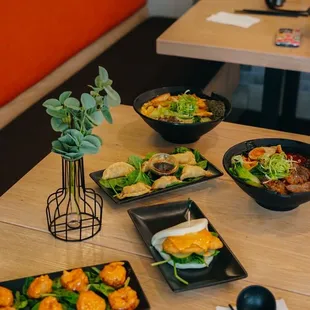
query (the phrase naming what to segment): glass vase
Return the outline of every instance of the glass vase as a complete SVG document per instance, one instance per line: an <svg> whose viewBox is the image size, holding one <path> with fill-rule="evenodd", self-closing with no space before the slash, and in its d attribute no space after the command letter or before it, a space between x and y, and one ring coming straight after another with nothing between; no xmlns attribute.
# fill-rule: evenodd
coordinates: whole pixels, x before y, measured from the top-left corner
<svg viewBox="0 0 310 310"><path fill-rule="evenodd" d="M68 226L72 228L78 228L81 224L81 213L79 204L80 202L79 195L80 181L84 181L79 174L81 173L80 165L80 161L70 161L64 160L65 179L63 181L65 187L68 192L69 197L68 201L67 212L67 222Z"/></svg>

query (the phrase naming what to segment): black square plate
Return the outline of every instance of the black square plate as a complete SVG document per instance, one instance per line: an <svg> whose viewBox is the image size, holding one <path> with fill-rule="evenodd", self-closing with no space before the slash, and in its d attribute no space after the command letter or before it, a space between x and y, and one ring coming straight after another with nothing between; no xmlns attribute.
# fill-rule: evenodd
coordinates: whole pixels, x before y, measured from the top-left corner
<svg viewBox="0 0 310 310"><path fill-rule="evenodd" d="M159 268L170 287L175 292L179 292L219 284L237 280L247 277L247 273L243 267L229 248L221 236L218 236L224 245L220 252L213 260L208 268L183 270L178 269L179 276L189 282L188 286L180 282L174 277L173 267L168 264L163 264L152 268ZM144 242L150 251L155 261L162 261L163 259L157 251L151 244L152 236L159 231L178 224L187 220L188 212L188 201L175 202L151 206L129 209L128 212L130 216L141 236ZM207 218L193 201L191 207L191 219ZM210 231L218 233L212 224L209 222L208 227Z"/></svg>
<svg viewBox="0 0 310 310"><path fill-rule="evenodd" d="M132 289L136 291L140 302L137 308L135 309L140 310L145 310L150 309L150 305L146 297L136 276L129 262L127 261L122 261L127 272L127 277L130 277L130 280L129 285ZM1 286L5 287L13 291L13 295L17 291L22 292L22 288L24 284L26 278L21 278L17 279L3 282L0 283L0 287ZM63 272L64 271L58 271L60 272L56 272L48 274L49 276L52 280L61 276ZM104 264L99 264L101 265L83 267L81 268L85 271L89 271L91 267L97 267L100 271L106 264L110 263L106 263ZM26 310L31 310L29 309L31 308L27 307L23 309ZM40 275L36 275L32 277L36 277Z"/></svg>
<svg viewBox="0 0 310 310"><path fill-rule="evenodd" d="M99 182L103 174L104 170L102 170L90 173L90 176L106 195L112 199L116 204L123 204L141 200L142 199L155 196L182 188L191 186L195 184L202 183L215 178L222 176L223 172L218 169L218 168L208 161L208 165L205 170L210 172L213 175L209 176L206 176L194 181L166 188L157 190L140 196L134 197L130 197L122 199L118 199L112 189L106 188L101 186ZM202 157L203 161L207 158Z"/></svg>

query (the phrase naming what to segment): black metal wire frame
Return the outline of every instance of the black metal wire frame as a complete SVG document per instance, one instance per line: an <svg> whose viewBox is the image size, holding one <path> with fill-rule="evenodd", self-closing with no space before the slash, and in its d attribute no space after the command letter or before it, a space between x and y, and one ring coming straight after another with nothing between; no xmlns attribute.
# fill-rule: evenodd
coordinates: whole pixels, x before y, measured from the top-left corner
<svg viewBox="0 0 310 310"><path fill-rule="evenodd" d="M84 167L83 158L76 161L69 161L62 158L62 187L58 189L47 198L47 202L46 213L48 229L53 236L58 239L71 242L87 240L97 234L101 229L103 201L102 197L93 190L89 188L85 188Z"/></svg>

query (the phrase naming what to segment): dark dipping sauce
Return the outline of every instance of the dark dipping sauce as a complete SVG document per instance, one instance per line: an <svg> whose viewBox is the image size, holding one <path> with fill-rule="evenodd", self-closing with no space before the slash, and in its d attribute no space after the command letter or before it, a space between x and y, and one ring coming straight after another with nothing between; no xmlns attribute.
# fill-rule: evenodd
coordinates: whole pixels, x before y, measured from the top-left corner
<svg viewBox="0 0 310 310"><path fill-rule="evenodd" d="M157 162L152 165L156 168L155 169L161 172L166 173L174 169L175 166L173 164L166 162Z"/></svg>

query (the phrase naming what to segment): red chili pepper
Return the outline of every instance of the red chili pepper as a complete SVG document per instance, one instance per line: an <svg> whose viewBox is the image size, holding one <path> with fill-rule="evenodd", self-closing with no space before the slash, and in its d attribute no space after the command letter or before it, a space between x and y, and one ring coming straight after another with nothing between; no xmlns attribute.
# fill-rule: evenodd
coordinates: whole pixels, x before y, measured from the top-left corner
<svg viewBox="0 0 310 310"><path fill-rule="evenodd" d="M292 160L297 162L298 164L303 165L307 160L304 156L297 154L288 153L286 154L288 159L292 159Z"/></svg>

